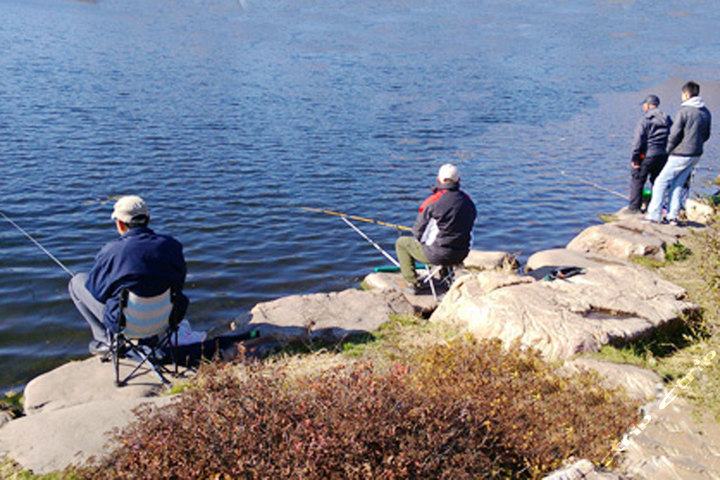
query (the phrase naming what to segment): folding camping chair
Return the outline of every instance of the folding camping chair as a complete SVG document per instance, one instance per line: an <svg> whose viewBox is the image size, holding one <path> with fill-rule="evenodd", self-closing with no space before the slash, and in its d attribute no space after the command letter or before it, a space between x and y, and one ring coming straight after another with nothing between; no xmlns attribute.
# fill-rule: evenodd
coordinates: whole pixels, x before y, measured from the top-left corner
<svg viewBox="0 0 720 480"><path fill-rule="evenodd" d="M155 362L163 357L163 349L169 349L176 375L177 371L174 348L177 343L177 323L173 317L173 295L170 288L158 296L148 297L141 297L126 289L121 293L121 314L119 319L118 332L112 335L111 346L109 354L112 358L115 372L115 386L123 386L144 364L148 366L160 379L164 385L170 384L162 372L168 372L164 366ZM119 373L119 360L121 355L136 362L135 368L121 380Z"/></svg>
<svg viewBox="0 0 720 480"><path fill-rule="evenodd" d="M437 300L437 294L436 283L439 285L444 284L449 289L454 281L454 278L456 265L436 265L431 268L427 265L425 265L426 274L420 280L420 282L429 284L432 293L435 300ZM440 279L435 278L438 273L440 274Z"/></svg>

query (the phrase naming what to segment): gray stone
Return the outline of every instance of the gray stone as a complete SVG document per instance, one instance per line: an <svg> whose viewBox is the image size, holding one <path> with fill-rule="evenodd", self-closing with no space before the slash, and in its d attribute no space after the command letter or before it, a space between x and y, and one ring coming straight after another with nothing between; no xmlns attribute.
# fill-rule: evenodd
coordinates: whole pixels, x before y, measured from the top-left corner
<svg viewBox="0 0 720 480"><path fill-rule="evenodd" d="M656 234L637 227L641 223L633 221L621 221L593 226L586 229L568 243L567 249L598 254L627 260L633 257L647 257L657 261L664 261L665 257L664 248L670 237Z"/></svg>
<svg viewBox="0 0 720 480"><path fill-rule="evenodd" d="M714 215L716 209L705 201L697 199L687 199L685 203L685 215L689 221L704 224L709 223Z"/></svg>
<svg viewBox="0 0 720 480"><path fill-rule="evenodd" d="M592 463L588 459L583 459L577 461L570 465L562 468L542 478L542 480L622 480L622 477L614 473L597 471Z"/></svg>
<svg viewBox="0 0 720 480"><path fill-rule="evenodd" d="M134 399L156 395L163 387L158 378L147 369L142 367L139 375L129 380L126 386L120 387L114 386L114 373L112 362L101 362L98 356L81 361L70 362L35 378L28 383L24 391L23 400L26 415L33 415L43 411L57 410L81 404L105 400ZM129 373L133 363L121 359L121 373Z"/></svg>
<svg viewBox="0 0 720 480"><path fill-rule="evenodd" d="M377 272L379 273L372 273L365 277L363 284L369 289L389 292L400 292L402 288L407 286L400 273ZM436 281L436 299L429 290L420 295L415 295L403 293L404 297L413 308L415 313L422 315L429 315L437 306L441 297L448 290L444 285L437 285ZM459 278L469 273L466 269L455 269L455 277ZM419 276L425 272L418 270Z"/></svg>
<svg viewBox="0 0 720 480"><path fill-rule="evenodd" d="M616 470L634 479L643 480L705 480L720 479L720 425L707 415L699 421L693 413L693 407L686 399L678 398L665 403L666 397L662 399L647 407L645 415L634 428L630 430L621 443L623 445L620 465Z"/></svg>
<svg viewBox="0 0 720 480"><path fill-rule="evenodd" d="M561 370L571 373L578 373L588 370L597 372L601 377L603 385L610 388L622 387L631 398L646 401L654 400L663 388L663 379L654 372L635 366L602 361L587 357L581 357L566 362Z"/></svg>
<svg viewBox="0 0 720 480"><path fill-rule="evenodd" d="M168 396L149 399L133 398L122 398L94 401L61 409L44 411L35 415L21 417L0 427L0 451L17 462L25 469L29 469L38 475L62 469L70 465L86 464L91 456L98 459L109 451L106 447L109 439L108 433L114 428L121 428L129 424L135 417L133 410L144 402L156 407L168 404L172 399Z"/></svg>
<svg viewBox="0 0 720 480"><path fill-rule="evenodd" d="M115 387L114 382L114 370L111 362L102 363L97 356L81 361L70 362L35 378L26 386L23 398L26 415L4 424L0 429L0 451L20 464L23 468L32 470L36 473L44 473L64 468L69 465L85 463L92 456L98 457L106 452L107 433L115 427L122 428L135 418L132 410L142 403L148 402L154 406L166 405L171 397L158 395L166 389L152 372L143 366L125 387ZM134 364L126 360L121 360L121 373L128 373ZM188 371L180 370L183 377Z"/></svg>
<svg viewBox="0 0 720 480"><path fill-rule="evenodd" d="M480 275L476 275L474 278L478 283L480 287L482 296L498 289L515 285L534 283L534 278L513 273L506 273L495 271L486 271Z"/></svg>
<svg viewBox="0 0 720 480"><path fill-rule="evenodd" d="M365 291L350 289L339 292L291 296L258 304L251 310L249 326L260 331L261 337L271 335L279 339L308 338L320 338L334 340L339 340L349 335L374 331L389 320L390 314L405 314L414 313L414 308L400 291Z"/></svg>
<svg viewBox="0 0 720 480"><path fill-rule="evenodd" d="M604 265L627 265L627 261L605 256L573 250L564 249L554 249L537 252L529 257L525 266L525 271L529 272L540 269L544 267L551 267L574 266L583 268L596 267L601 267Z"/></svg>
<svg viewBox="0 0 720 480"><path fill-rule="evenodd" d="M509 271L516 270L518 266L517 256L503 251L489 251L471 250L463 262L463 266L467 269L474 270L500 270Z"/></svg>
<svg viewBox="0 0 720 480"><path fill-rule="evenodd" d="M538 349L549 359L566 359L581 352L596 351L604 344L635 339L654 329L677 320L682 313L697 308L693 304L683 301L685 290L662 279L655 273L630 264L624 265L608 264L589 268L584 273L561 280L547 281L520 282L511 274L507 278L505 287L489 289L487 285L498 286L497 272L482 272L457 280L430 318L431 321L450 323L466 329L478 338L499 338L506 346L516 341Z"/></svg>

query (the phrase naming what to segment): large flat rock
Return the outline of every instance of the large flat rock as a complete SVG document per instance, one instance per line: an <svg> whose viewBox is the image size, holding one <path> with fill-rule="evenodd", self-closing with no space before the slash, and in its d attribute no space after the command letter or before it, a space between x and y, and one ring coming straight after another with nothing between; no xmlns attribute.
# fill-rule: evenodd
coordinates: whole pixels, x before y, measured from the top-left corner
<svg viewBox="0 0 720 480"><path fill-rule="evenodd" d="M80 361L75 361L65 364L35 378L28 383L24 391L23 400L26 415L33 415L41 412L61 409L81 404L105 400L137 399L156 395L163 389L159 378L143 367L139 375L129 380L126 386L120 387L114 386L114 370L111 362L101 362L97 356ZM132 363L121 359L121 374L130 372Z"/></svg>
<svg viewBox="0 0 720 480"><path fill-rule="evenodd" d="M517 269L518 264L517 255L502 251L491 251L471 250L463 262L463 266L467 269L476 270L501 270L508 271Z"/></svg>
<svg viewBox="0 0 720 480"><path fill-rule="evenodd" d="M623 477L617 474L609 472L602 472L596 469L592 462L585 459L581 459L566 467L560 469L542 478L542 480L623 480Z"/></svg>
<svg viewBox="0 0 720 480"><path fill-rule="evenodd" d="M701 414L699 419L692 404L680 397L670 400L664 396L652 404L645 407L645 416L626 436L621 444L623 448L621 464L617 470L623 473L624 478L630 478L638 480L720 480L720 425L708 415Z"/></svg>
<svg viewBox="0 0 720 480"><path fill-rule="evenodd" d="M36 473L44 473L64 468L69 465L85 463L89 458L102 456L106 451L107 433L116 427L121 428L129 424L135 417L131 411L144 402L158 407L167 403L171 397L163 394L166 390L158 378L147 368L143 367L122 387L114 386L114 370L111 362L101 362L97 356L81 361L72 361L35 378L25 388L23 400L26 415L0 426L0 451L20 464L23 468L32 470ZM121 360L121 373L129 373L134 364L126 360ZM179 369L180 377L189 374L185 369Z"/></svg>
<svg viewBox="0 0 720 480"><path fill-rule="evenodd" d="M436 283L436 295L435 298L430 290L428 290L419 295L415 295L406 293L402 293L405 298L417 314L424 315L429 315L437 306L442 295L446 293L447 287ZM376 272L366 276L363 281L364 285L372 290L384 292L400 292L399 288L406 285L400 273ZM458 269L455 272L456 278L468 273L466 270ZM421 274L425 272L418 272Z"/></svg>
<svg viewBox="0 0 720 480"><path fill-rule="evenodd" d="M350 335L375 331L390 319L390 315L414 313L414 308L400 291L364 291L353 289L338 292L291 296L257 304L250 312L249 326L260 331L261 337L270 336L277 338L318 338L340 340Z"/></svg>
<svg viewBox="0 0 720 480"><path fill-rule="evenodd" d="M568 243L567 249L576 251L598 253L609 256L624 259L629 259L633 257L647 257L659 261L665 261L665 244L674 243L677 238L664 235L657 235L649 233L638 227L641 223L630 221L622 221L592 226L586 229Z"/></svg>
<svg viewBox="0 0 720 480"><path fill-rule="evenodd" d="M584 273L567 278L550 281L536 281L517 275L507 275L503 281L499 272L482 272L457 280L431 317L430 321L451 323L466 329L478 338L499 338L507 345L515 341L539 349L548 359L565 359L580 353L598 350L604 344L634 340L657 328L678 320L683 313L697 307L684 300L685 290L662 279L652 271L629 264L599 264L587 267Z"/></svg>
<svg viewBox="0 0 720 480"><path fill-rule="evenodd" d="M135 417L133 410L143 403L149 403L156 408L171 402L171 396L151 398L121 398L101 400L60 409L46 411L33 415L22 417L6 424L0 430L0 451L17 462L24 468L40 474L62 469L69 465L85 464L90 457L100 458L109 451L106 446L109 439L109 433L113 428L127 426Z"/></svg>
<svg viewBox="0 0 720 480"><path fill-rule="evenodd" d="M663 380L659 375L652 371L631 365L609 362L587 357L580 357L566 362L562 369L569 373L580 373L584 371L594 371L599 375L603 385L609 388L616 388L621 387L632 398L646 402L654 400L663 390Z"/></svg>
<svg viewBox="0 0 720 480"><path fill-rule="evenodd" d="M568 243L566 249L587 253L591 253L628 260L634 257L647 257L661 262L665 260L665 248L678 242L682 237L691 233L698 228L704 228L702 224L693 222L684 227L644 222L642 215L624 213L624 209L610 216L618 221L588 227Z"/></svg>
<svg viewBox="0 0 720 480"><path fill-rule="evenodd" d="M627 265L628 261L611 257L562 248L558 248L536 252L528 258L525 267L526 272L534 271L546 267L556 267L571 266L584 268L593 267L601 267L604 265Z"/></svg>

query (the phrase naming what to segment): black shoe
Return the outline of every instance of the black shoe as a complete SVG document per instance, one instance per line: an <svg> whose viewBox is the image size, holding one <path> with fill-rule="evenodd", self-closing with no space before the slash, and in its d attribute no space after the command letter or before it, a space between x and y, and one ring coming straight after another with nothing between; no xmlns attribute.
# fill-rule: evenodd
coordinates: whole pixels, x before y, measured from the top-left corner
<svg viewBox="0 0 720 480"><path fill-rule="evenodd" d="M89 343L88 349L90 354L95 355L107 355L110 351L110 347L108 344L95 340L94 340Z"/></svg>

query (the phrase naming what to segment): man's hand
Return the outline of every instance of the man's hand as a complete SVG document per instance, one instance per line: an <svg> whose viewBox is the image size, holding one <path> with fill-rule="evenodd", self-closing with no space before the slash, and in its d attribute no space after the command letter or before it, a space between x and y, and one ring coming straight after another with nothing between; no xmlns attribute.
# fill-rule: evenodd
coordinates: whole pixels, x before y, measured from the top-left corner
<svg viewBox="0 0 720 480"><path fill-rule="evenodd" d="M631 161L631 165L633 169L639 169L640 167L640 163L636 162L633 161L632 163Z"/></svg>

